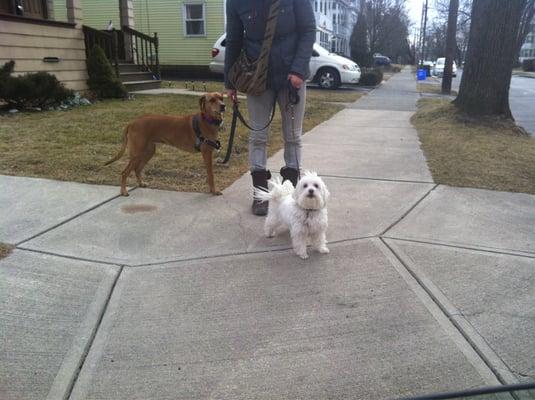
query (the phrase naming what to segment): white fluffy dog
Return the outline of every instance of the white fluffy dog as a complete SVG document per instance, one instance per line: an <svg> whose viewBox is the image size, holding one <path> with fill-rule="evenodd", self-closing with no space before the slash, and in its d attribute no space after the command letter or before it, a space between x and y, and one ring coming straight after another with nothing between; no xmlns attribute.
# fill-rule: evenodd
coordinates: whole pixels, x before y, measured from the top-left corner
<svg viewBox="0 0 535 400"><path fill-rule="evenodd" d="M272 237L280 231L289 231L292 241L293 248L296 254L303 259L308 258L307 247L309 243L320 253L329 253L326 243L326 232L328 225L328 216L326 207L330 194L322 179L314 172L307 171L299 181L295 190L290 181L281 182L281 177L269 181L269 191L255 189L255 198L264 201L269 201L269 207L264 228L267 237Z"/></svg>

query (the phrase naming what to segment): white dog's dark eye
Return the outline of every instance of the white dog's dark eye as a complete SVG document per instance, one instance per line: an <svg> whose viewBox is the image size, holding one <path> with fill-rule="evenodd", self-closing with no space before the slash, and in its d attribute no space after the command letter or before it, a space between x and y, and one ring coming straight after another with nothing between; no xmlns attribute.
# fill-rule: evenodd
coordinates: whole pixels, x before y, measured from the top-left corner
<svg viewBox="0 0 535 400"><path fill-rule="evenodd" d="M314 184L315 188L318 188L318 184Z"/></svg>
<svg viewBox="0 0 535 400"><path fill-rule="evenodd" d="M308 185L306 184L304 184L304 188L307 188Z"/></svg>

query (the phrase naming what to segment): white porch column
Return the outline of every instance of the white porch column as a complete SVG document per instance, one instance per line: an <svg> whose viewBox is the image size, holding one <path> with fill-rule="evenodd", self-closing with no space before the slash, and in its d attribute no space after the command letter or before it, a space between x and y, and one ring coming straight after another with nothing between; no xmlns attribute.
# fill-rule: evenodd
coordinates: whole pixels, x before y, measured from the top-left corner
<svg viewBox="0 0 535 400"><path fill-rule="evenodd" d="M134 15L134 11L133 0L119 0L120 22L121 26L116 29L120 29L125 25L131 28L135 28Z"/></svg>
<svg viewBox="0 0 535 400"><path fill-rule="evenodd" d="M81 27L83 23L83 19L82 0L66 0L67 14L68 22L76 24L76 27Z"/></svg>

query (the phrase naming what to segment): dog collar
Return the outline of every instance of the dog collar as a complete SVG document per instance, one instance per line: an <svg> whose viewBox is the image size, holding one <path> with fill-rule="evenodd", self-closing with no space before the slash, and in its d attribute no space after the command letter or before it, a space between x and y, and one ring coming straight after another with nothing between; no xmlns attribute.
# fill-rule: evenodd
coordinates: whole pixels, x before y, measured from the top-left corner
<svg viewBox="0 0 535 400"><path fill-rule="evenodd" d="M222 119L219 119L213 118L203 113L201 114L204 121L211 125L219 126L222 122Z"/></svg>
<svg viewBox="0 0 535 400"><path fill-rule="evenodd" d="M218 150L221 148L220 141L216 140L214 141L206 138L202 136L202 133L200 127L200 116L197 114L193 116L192 123L193 129L195 133L195 147L196 151L200 151L202 143L204 143Z"/></svg>

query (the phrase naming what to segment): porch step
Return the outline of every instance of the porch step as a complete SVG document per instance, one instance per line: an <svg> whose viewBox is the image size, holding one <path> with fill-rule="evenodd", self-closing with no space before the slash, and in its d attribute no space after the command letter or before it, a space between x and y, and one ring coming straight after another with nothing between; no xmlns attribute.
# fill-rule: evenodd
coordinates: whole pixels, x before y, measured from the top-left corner
<svg viewBox="0 0 535 400"><path fill-rule="evenodd" d="M124 83L126 82L139 81L154 80L154 74L150 72L147 72L138 71L134 72L120 72L120 77L119 75L120 80Z"/></svg>
<svg viewBox="0 0 535 400"><path fill-rule="evenodd" d="M118 65L119 69L119 73L134 72L143 72L143 68L140 65L132 63L124 62L122 64L120 61Z"/></svg>
<svg viewBox="0 0 535 400"><path fill-rule="evenodd" d="M123 82L123 83L127 91L130 92L144 90L153 89L157 89L161 87L161 80L156 80L151 80L131 81Z"/></svg>

